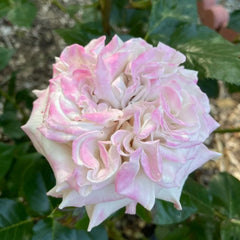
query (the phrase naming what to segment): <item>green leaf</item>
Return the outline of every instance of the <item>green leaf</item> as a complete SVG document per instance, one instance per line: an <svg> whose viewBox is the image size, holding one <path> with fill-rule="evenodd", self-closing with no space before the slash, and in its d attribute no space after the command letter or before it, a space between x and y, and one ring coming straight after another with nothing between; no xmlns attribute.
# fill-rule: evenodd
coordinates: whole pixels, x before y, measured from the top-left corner
<svg viewBox="0 0 240 240"><path fill-rule="evenodd" d="M0 18L4 17L4 15L5 17L7 13L10 9L10 5L9 0L1 0L0 3Z"/></svg>
<svg viewBox="0 0 240 240"><path fill-rule="evenodd" d="M240 219L240 196L239 192L240 188L240 181L235 178L231 175L227 173L218 173L220 174L214 176L210 182L210 185L209 190L213 197L212 202L214 207L215 207L223 214L229 218L235 218Z"/></svg>
<svg viewBox="0 0 240 240"><path fill-rule="evenodd" d="M240 10L236 10L230 14L230 20L228 26L228 28L232 29L240 33Z"/></svg>
<svg viewBox="0 0 240 240"><path fill-rule="evenodd" d="M0 199L0 239L3 240L18 240L22 239L26 240L30 239L31 235L31 230L32 222L33 220L28 218L24 209L23 205L13 200L7 199Z"/></svg>
<svg viewBox="0 0 240 240"><path fill-rule="evenodd" d="M219 87L218 83L216 79L199 79L198 81L198 85L201 89L202 91L206 93L209 98L217 98L219 95Z"/></svg>
<svg viewBox="0 0 240 240"><path fill-rule="evenodd" d="M32 240L43 240L41 239L48 240L53 240L52 236L53 226L52 219L48 218L47 219L41 220L36 223L33 228L33 235Z"/></svg>
<svg viewBox="0 0 240 240"><path fill-rule="evenodd" d="M13 139L18 139L24 136L25 135L21 128L20 128L22 124L21 123L18 118L17 114L17 110L15 104L14 106L13 102L7 101L5 101L3 114L1 115L0 122L0 126L2 126L4 131L4 134Z"/></svg>
<svg viewBox="0 0 240 240"><path fill-rule="evenodd" d="M146 37L152 44L157 45L159 41L161 41L175 48L180 44L183 44L190 41L202 39L203 40L207 40L211 39L212 42L228 42L225 40L218 34L214 31L205 26L201 25L191 22L184 22L179 20L179 19L172 17L167 17L160 21L159 23Z"/></svg>
<svg viewBox="0 0 240 240"><path fill-rule="evenodd" d="M157 239L166 240L174 240L178 239L185 240L213 240L220 239L220 233L219 222L212 218L209 219L208 216L201 216L195 215L193 218L181 223L182 224L177 224L166 226L157 226L155 233L157 237Z"/></svg>
<svg viewBox="0 0 240 240"><path fill-rule="evenodd" d="M14 146L8 144L0 143L0 179L2 179L8 171L12 163L14 154Z"/></svg>
<svg viewBox="0 0 240 240"><path fill-rule="evenodd" d="M208 28L208 27L194 23L184 22L178 22L177 26L172 34L169 39L169 45L173 47L177 47L179 45L184 44L191 41L198 40L207 41L211 40L211 43L214 44L218 42L223 43L228 43L228 41L224 39L217 33L213 30Z"/></svg>
<svg viewBox="0 0 240 240"><path fill-rule="evenodd" d="M182 226L173 226L169 227L163 226L157 226L156 231L155 229L155 234L157 238L157 239L166 240L174 240L178 239L185 240L191 240L190 230L188 226L184 225Z"/></svg>
<svg viewBox="0 0 240 240"><path fill-rule="evenodd" d="M154 45L156 46L159 42L162 42L169 45L170 43L171 36L177 29L180 23L176 18L168 17L159 22L159 23L156 27L151 30L151 32L148 32L145 38L146 39Z"/></svg>
<svg viewBox="0 0 240 240"><path fill-rule="evenodd" d="M152 8L149 21L149 29L146 38L148 38L151 34L155 32L156 34L156 29L162 29L164 24L163 21L168 18L174 20L172 21L176 23L179 21L190 22L197 23L197 19L196 0L174 0L170 1L164 0L153 0L152 3ZM171 21L173 20L168 20Z"/></svg>
<svg viewBox="0 0 240 240"><path fill-rule="evenodd" d="M69 228L61 225L61 224L54 220L50 219L46 219L44 220L40 220L33 228L33 236L32 240L43 240L41 239L48 240L80 240L78 239L85 240L93 240L97 239L102 240L106 240L108 239L107 234L104 228L100 226L95 228L90 232L87 232L83 230L78 230Z"/></svg>
<svg viewBox="0 0 240 240"><path fill-rule="evenodd" d="M194 40L177 46L177 49L187 56L187 60L185 66L188 68L193 69L199 71L199 76L202 78L212 78L223 81L240 85L240 46L236 46L230 43L211 42L211 39L207 41L199 40Z"/></svg>
<svg viewBox="0 0 240 240"><path fill-rule="evenodd" d="M47 188L44 180L43 173L44 172L49 172L48 167L49 169L49 167L45 160L41 159L36 159L32 159L33 164L26 170L24 174L23 185L23 189L26 199L29 203L31 208L34 212L38 214L43 215L49 212L51 208L50 206L50 202L46 194L47 192Z"/></svg>
<svg viewBox="0 0 240 240"><path fill-rule="evenodd" d="M31 92L27 89L23 89L21 90L16 93L16 102L20 103L24 103L26 107L30 110L32 109L33 102L35 99L35 98Z"/></svg>
<svg viewBox="0 0 240 240"><path fill-rule="evenodd" d="M191 202L197 209L199 214L200 213L201 213L209 215L213 215L213 209L211 205L211 199L205 187L193 180L189 177L185 183L185 184L182 191L184 195L188 196L191 201Z"/></svg>
<svg viewBox="0 0 240 240"><path fill-rule="evenodd" d="M198 240L215 240L220 239L220 225L218 221L214 218L210 218L207 216L203 216L199 215L194 218L193 221L189 222L188 224L189 228L191 231L189 240L193 240L191 239Z"/></svg>
<svg viewBox="0 0 240 240"><path fill-rule="evenodd" d="M27 165L28 164L23 161L19 161L19 158L26 155L26 153L29 149L30 145L30 142L24 142L22 143L18 143L14 145L12 160L12 166L10 167L11 171L8 171L8 173L5 177L1 187L1 193L2 197L9 197L14 198L18 197L18 194L22 180L22 175L25 171L19 171L19 169L25 169Z"/></svg>
<svg viewBox="0 0 240 240"><path fill-rule="evenodd" d="M76 25L76 26L72 28L60 29L56 30L56 31L64 40L67 44L72 44L76 43L84 46L85 45L89 43L89 41L93 39L93 38L97 38L103 35L102 27L100 23L90 23L86 24Z"/></svg>
<svg viewBox="0 0 240 240"><path fill-rule="evenodd" d="M138 216L142 218L145 222L150 223L152 222L152 216L150 211L149 211L139 204L138 203L136 212Z"/></svg>
<svg viewBox="0 0 240 240"><path fill-rule="evenodd" d="M7 17L9 21L18 26L25 27L31 27L32 24L35 18L37 11L35 4L33 2L26 0L14 0L10 2L12 3L11 10L8 12Z"/></svg>
<svg viewBox="0 0 240 240"><path fill-rule="evenodd" d="M182 207L182 211L178 210L174 207L172 203L159 200L156 200L154 207L152 211L153 221L153 223L160 225L164 225L169 224L178 223L183 221L193 214L196 213L197 209L192 203L190 199L187 195L183 194L182 193L181 201Z"/></svg>
<svg viewBox="0 0 240 240"><path fill-rule="evenodd" d="M29 152L34 149L29 148L31 147L31 143L29 142L17 142L14 146L14 161L11 168L11 171L9 171L5 179L5 183L3 186L2 192L2 196L14 198L21 196L22 198L23 194L22 189L25 182L23 177L27 169L32 165L32 161L35 160L40 160L41 156L41 155L35 152L33 153L29 153ZM48 174L47 179L48 182L52 182L51 179L51 174L49 174L49 172L47 168L46 168L43 174ZM20 172L19 169L23 169ZM44 175L44 179L46 178Z"/></svg>
<svg viewBox="0 0 240 240"><path fill-rule="evenodd" d="M101 226L96 227L91 230L92 231L88 233L90 237L91 240L99 239L100 240L107 240L108 238L107 233L105 229L105 228L100 225Z"/></svg>
<svg viewBox="0 0 240 240"><path fill-rule="evenodd" d="M199 72L199 78L202 79L208 78L220 80L240 85L240 46L231 44L225 40L218 34L214 31L204 26L198 25L194 23L180 22L175 18L165 18L148 37L150 42L151 42L155 45L160 41L161 41L175 48L187 56L187 60L185 66L188 68L193 69Z"/></svg>
<svg viewBox="0 0 240 240"><path fill-rule="evenodd" d="M226 220L221 223L221 240L240 240L240 220L238 223L234 223L227 220Z"/></svg>
<svg viewBox="0 0 240 240"><path fill-rule="evenodd" d="M161 41L175 48L177 48L178 45L183 44L190 41L197 40L201 39L202 41L211 39L212 44L213 43L218 42L224 42L229 43L225 40L218 34L214 31L205 26L190 22L183 22L178 20L178 19L172 17L168 17L164 19L160 23L151 33L148 37L148 40L154 44L155 46L160 41Z"/></svg>
<svg viewBox="0 0 240 240"><path fill-rule="evenodd" d="M0 70L4 69L6 67L14 52L14 50L13 49L9 49L1 47L0 48Z"/></svg>

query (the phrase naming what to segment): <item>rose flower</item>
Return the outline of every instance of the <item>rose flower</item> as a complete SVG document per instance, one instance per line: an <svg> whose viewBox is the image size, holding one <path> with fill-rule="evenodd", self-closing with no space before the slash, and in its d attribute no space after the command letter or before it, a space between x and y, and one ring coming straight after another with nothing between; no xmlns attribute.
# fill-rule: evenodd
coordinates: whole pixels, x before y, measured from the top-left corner
<svg viewBox="0 0 240 240"><path fill-rule="evenodd" d="M189 174L210 159L218 157L218 153L208 150L203 143L212 131L218 127L218 123L209 115L210 108L208 98L197 85L197 72L186 69L181 65L185 60L185 55L160 42L156 48L139 38L123 42L116 36L106 45L104 36L92 41L85 47L76 44L66 47L53 66L53 77L49 82L49 87L41 91L34 91L37 96L30 119L22 128L30 138L38 152L46 158L53 169L56 179L56 186L48 192L49 195L63 198L60 208L71 206L78 207L85 206L90 220L88 231L119 209L125 206L127 214L135 214L137 202L150 211L153 207L156 198L172 202L177 209L182 209L179 201L183 185Z"/></svg>

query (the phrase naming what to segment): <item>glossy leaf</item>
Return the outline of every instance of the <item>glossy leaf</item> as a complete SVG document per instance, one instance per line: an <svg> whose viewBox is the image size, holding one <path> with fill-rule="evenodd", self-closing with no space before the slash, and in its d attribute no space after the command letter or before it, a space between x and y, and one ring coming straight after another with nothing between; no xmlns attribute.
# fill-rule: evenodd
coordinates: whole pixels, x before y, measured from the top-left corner
<svg viewBox="0 0 240 240"><path fill-rule="evenodd" d="M32 219L29 219L22 204L16 202L16 201L8 199L0 199L0 239L3 240L18 240L22 239L26 240L30 239L31 235L31 233Z"/></svg>
<svg viewBox="0 0 240 240"><path fill-rule="evenodd" d="M236 10L230 14L230 20L228 26L228 28L232 29L240 33L240 9L238 10Z"/></svg>
<svg viewBox="0 0 240 240"><path fill-rule="evenodd" d="M52 219L48 218L47 219L41 220L36 223L33 228L33 235L32 240L43 240L41 239L48 240L53 240L52 235L53 226Z"/></svg>
<svg viewBox="0 0 240 240"><path fill-rule="evenodd" d="M179 22L177 26L171 36L170 36L168 44L173 47L177 47L179 45L187 43L194 40L211 41L211 44L220 43L228 43L228 41L224 39L217 33L213 30L205 26L194 23L188 22Z"/></svg>
<svg viewBox="0 0 240 240"><path fill-rule="evenodd" d="M177 29L180 23L176 18L168 17L165 18L149 32L147 34L145 38L147 40L153 44L155 47L160 42L170 45L170 41L171 37L173 34Z"/></svg>
<svg viewBox="0 0 240 240"><path fill-rule="evenodd" d="M240 77L240 47L232 44L223 39L221 36L214 31L204 26L191 23L181 23L174 29L173 33L169 36L169 40L168 44L177 49L186 55L187 59L185 66L191 69L199 70L199 78L211 78L227 82L236 84L240 84L239 75Z"/></svg>
<svg viewBox="0 0 240 240"><path fill-rule="evenodd" d="M152 216L150 211L149 211L139 204L137 205L136 214L140 217L146 222L151 223L152 220Z"/></svg>
<svg viewBox="0 0 240 240"><path fill-rule="evenodd" d="M240 196L239 192L240 188L240 181L235 178L231 175L227 173L221 173L219 174L214 176L211 181L209 190L212 196L213 196L213 200L212 200L214 207L215 207L223 214L229 218L235 218L240 219Z"/></svg>
<svg viewBox="0 0 240 240"><path fill-rule="evenodd" d="M200 213L201 213L209 215L213 215L213 210L211 204L211 198L208 193L208 192L205 187L193 180L189 177L186 182L183 188L183 194L188 196L190 199L192 204L197 208L199 214Z"/></svg>
<svg viewBox="0 0 240 240"><path fill-rule="evenodd" d="M147 35L147 39L155 45L160 41L170 45L186 55L187 59L185 66L188 68L196 70L199 72L199 78L203 79L210 78L240 85L239 75L240 77L240 46L231 44L225 40L218 34L214 31L204 26L198 25L194 23L182 22L179 21L175 18L169 18L169 17L162 20L152 32Z"/></svg>
<svg viewBox="0 0 240 240"><path fill-rule="evenodd" d="M205 26L190 22L184 22L172 17L168 17L163 19L160 23L151 33L148 37L147 39L155 45L160 41L161 41L175 48L179 45L194 40L198 40L200 39L204 41L207 40L211 39L211 42L228 42L225 40L218 34L214 31Z"/></svg>
<svg viewBox="0 0 240 240"><path fill-rule="evenodd" d="M24 183L24 179L23 177L26 170L30 167L32 163L32 159L35 159L40 156L38 153L34 153L30 154L25 151L28 151L29 144L25 143L20 143L15 146L14 157L14 163L11 169L11 170L7 176L6 180L2 194L6 197L16 198L20 196L23 196L22 188Z"/></svg>
<svg viewBox="0 0 240 240"><path fill-rule="evenodd" d="M149 21L149 29L146 38L148 38L152 33L156 33L156 31L161 30L164 25L163 21L168 18L169 19L174 19L175 24L174 25L179 21L184 22L192 22L197 23L197 19L196 1L194 0L174 0L170 1L162 0L153 0L152 3L152 8ZM171 22L173 20L167 20Z"/></svg>
<svg viewBox="0 0 240 240"><path fill-rule="evenodd" d="M46 219L44 220L40 220L33 228L33 236L32 240L67 240L71 239L72 240L93 240L97 239L102 240L107 240L107 234L104 228L100 226L93 229L90 233L83 230L78 230L69 228L61 225L61 224L54 220L50 219Z"/></svg>
<svg viewBox="0 0 240 240"><path fill-rule="evenodd" d="M0 179L2 179L8 171L12 163L14 154L14 146L12 145L1 143L0 144Z"/></svg>
<svg viewBox="0 0 240 240"><path fill-rule="evenodd" d="M34 212L41 215L45 214L49 212L51 208L50 206L50 202L46 194L47 192L47 188L44 180L43 173L44 172L49 172L48 167L49 169L49 167L45 161L46 160L38 159L34 159L34 155L31 161L32 161L32 165L25 171L23 181L23 188L26 199L28 201L31 208ZM37 157L39 158L39 154Z"/></svg>
<svg viewBox="0 0 240 240"><path fill-rule="evenodd" d="M0 48L0 70L4 69L6 67L14 52L14 50L13 49L9 49L1 47ZM1 8L1 4L0 6Z"/></svg>
<svg viewBox="0 0 240 240"><path fill-rule="evenodd" d="M206 41L198 40L194 40L177 46L177 49L186 55L187 59L185 66L190 69L193 69L199 71L199 76L205 78L212 78L235 84L240 84L240 46L236 46L230 43L211 42L211 40Z"/></svg>
<svg viewBox="0 0 240 240"><path fill-rule="evenodd" d="M182 193L181 201L182 207L182 211L178 210L174 207L172 203L159 200L156 200L155 205L152 211L153 221L153 223L160 225L164 225L169 224L178 223L183 221L189 217L193 214L196 213L197 209L192 203L190 198L186 195Z"/></svg>

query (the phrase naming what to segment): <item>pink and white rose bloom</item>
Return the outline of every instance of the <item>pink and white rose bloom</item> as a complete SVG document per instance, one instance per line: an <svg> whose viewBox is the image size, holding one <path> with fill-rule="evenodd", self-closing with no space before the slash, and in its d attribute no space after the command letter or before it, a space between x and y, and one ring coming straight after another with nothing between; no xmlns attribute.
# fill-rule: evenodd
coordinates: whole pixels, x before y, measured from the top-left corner
<svg viewBox="0 0 240 240"><path fill-rule="evenodd" d="M212 131L220 125L209 115L210 108L208 98L197 85L197 72L186 69L181 65L185 60L185 55L160 42L156 48L139 38L123 42L116 36L105 46L105 36L91 41L86 47L75 44L65 48L53 66L53 77L50 81L47 89L35 92L38 98L34 103L33 111L29 120L23 128L32 141L35 147L49 162L54 172L56 179L56 186L48 192L49 195L63 198L60 208L71 206L80 207L85 206L90 219L88 231L102 222L113 213L122 207L126 207L126 213L135 214L137 202L150 211L153 207L156 198L172 202L177 209L182 209L179 200L184 182L190 173L210 159L217 158L219 154L209 150L203 143Z"/></svg>

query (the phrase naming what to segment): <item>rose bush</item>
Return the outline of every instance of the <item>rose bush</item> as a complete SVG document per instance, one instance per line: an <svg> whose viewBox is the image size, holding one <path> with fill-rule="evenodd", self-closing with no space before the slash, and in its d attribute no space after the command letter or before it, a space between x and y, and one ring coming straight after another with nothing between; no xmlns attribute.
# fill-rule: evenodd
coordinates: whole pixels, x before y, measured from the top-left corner
<svg viewBox="0 0 240 240"><path fill-rule="evenodd" d="M105 46L105 36L91 41L85 48L76 44L66 47L53 66L53 77L50 81L47 89L35 92L38 98L34 103L33 111L29 120L23 129L31 139L35 147L49 162L54 172L56 179L56 186L48 192L49 195L63 198L60 208L71 206L80 207L85 206L90 219L89 231L118 209L126 206L126 213L135 214L137 202L151 211L156 198L172 202L176 208L181 209L181 205L179 201L183 184L190 173L210 159L217 158L219 154L208 150L203 143L212 131L218 127L217 123L209 114L210 109L208 98L197 85L197 72L186 69L181 65L185 60L185 56L179 52L161 43L155 48L139 38L123 42L116 36Z"/></svg>

